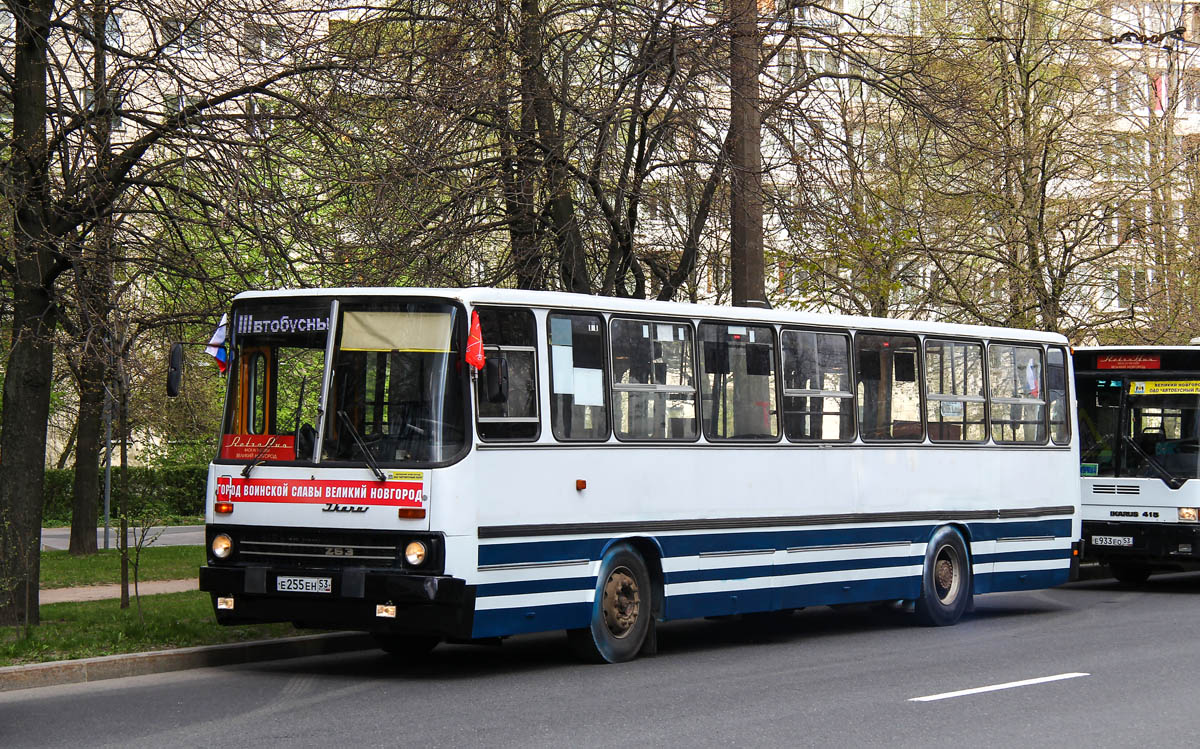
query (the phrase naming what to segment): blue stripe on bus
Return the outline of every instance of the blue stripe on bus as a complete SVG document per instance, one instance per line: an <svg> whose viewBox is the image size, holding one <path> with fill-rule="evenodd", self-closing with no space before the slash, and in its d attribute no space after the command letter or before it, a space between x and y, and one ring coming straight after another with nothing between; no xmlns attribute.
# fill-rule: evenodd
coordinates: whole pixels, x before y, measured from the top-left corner
<svg viewBox="0 0 1200 749"><path fill-rule="evenodd" d="M591 619L593 603L570 603L541 606L532 606L501 609L475 611L472 636L476 638L494 637L514 634L586 627Z"/></svg>
<svg viewBox="0 0 1200 749"><path fill-rule="evenodd" d="M499 583L481 584L477 586L476 591L477 598L496 596L514 595L577 590L590 590L596 587L597 578L594 576L586 577L579 577L539 579Z"/></svg>
<svg viewBox="0 0 1200 749"><path fill-rule="evenodd" d="M846 559L777 565L767 565L712 569L675 571L665 574L667 584L720 580L734 580L837 571L883 568L921 564L923 555L914 556L858 559Z"/></svg>
<svg viewBox="0 0 1200 749"><path fill-rule="evenodd" d="M677 535L660 535L656 537L667 557L694 556L701 553L724 552L754 549L782 549L872 543L924 543L936 526L920 525L916 526L878 526L830 530L756 531ZM552 541L485 544L478 547L478 565L551 562L578 559L597 560L611 539L607 538L590 538ZM1041 536L1070 537L1072 520L1059 520L967 523L972 542L1019 536Z"/></svg>
<svg viewBox="0 0 1200 749"><path fill-rule="evenodd" d="M1069 578L1069 569L1064 567L1057 569L1029 570L991 573L976 576L975 593L983 593L1040 589L1066 584Z"/></svg>
<svg viewBox="0 0 1200 749"><path fill-rule="evenodd" d="M868 602L882 600L913 598L919 593L920 576L911 577L845 581L760 589L713 592L668 596L665 602L664 612L667 619L680 619L737 614L816 605Z"/></svg>

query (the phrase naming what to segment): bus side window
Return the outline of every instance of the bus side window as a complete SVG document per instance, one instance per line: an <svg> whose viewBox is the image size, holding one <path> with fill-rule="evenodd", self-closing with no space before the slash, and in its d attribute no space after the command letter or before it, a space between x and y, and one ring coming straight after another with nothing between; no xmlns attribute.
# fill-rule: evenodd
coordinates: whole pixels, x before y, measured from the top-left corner
<svg viewBox="0 0 1200 749"><path fill-rule="evenodd" d="M779 435L775 392L774 332L772 327L706 323L699 326L699 339L703 354L700 358L702 391L702 408L705 434L708 439L735 439L776 440Z"/></svg>
<svg viewBox="0 0 1200 749"><path fill-rule="evenodd" d="M489 402L484 377L477 378L478 430L481 438L487 440L536 440L540 430L537 391L536 326L534 315L530 310L496 307L478 307L485 358L501 358L507 361L509 377L509 393L506 401L497 403Z"/></svg>
<svg viewBox="0 0 1200 749"><path fill-rule="evenodd" d="M992 438L997 443L1029 443L1044 444L1046 440L1045 417L1045 397L1043 377L1042 350L1036 347L994 343L989 345L989 398L991 410Z"/></svg>
<svg viewBox="0 0 1200 749"><path fill-rule="evenodd" d="M548 320L551 366L551 423L554 437L560 441L583 440L606 440L609 436L609 430L604 360L605 361L604 321L599 315L578 314L550 314Z"/></svg>
<svg viewBox="0 0 1200 749"><path fill-rule="evenodd" d="M1053 443L1060 445L1069 444L1071 436L1066 363L1066 354L1061 347L1050 347L1047 352L1047 362L1046 377L1050 411L1050 430Z"/></svg>
<svg viewBox="0 0 1200 749"><path fill-rule="evenodd" d="M695 440L698 435L696 416L696 395L693 364L692 330L690 324L648 320L613 319L610 326L614 426L618 438L629 440Z"/></svg>
<svg viewBox="0 0 1200 749"><path fill-rule="evenodd" d="M851 441L855 435L855 427L850 366L850 338L847 334L791 330L784 330L781 335L783 366L783 405L785 434L790 441Z"/></svg>
<svg viewBox="0 0 1200 749"><path fill-rule="evenodd" d="M934 442L983 442L987 440L986 423L986 402L983 371L983 348L981 343L926 339L925 345L926 413L930 440Z"/></svg>
<svg viewBox="0 0 1200 749"><path fill-rule="evenodd" d="M861 433L864 440L892 440L919 441L924 438L919 384L916 375L916 367L919 344L915 336L860 333L855 338L857 387L857 402Z"/></svg>

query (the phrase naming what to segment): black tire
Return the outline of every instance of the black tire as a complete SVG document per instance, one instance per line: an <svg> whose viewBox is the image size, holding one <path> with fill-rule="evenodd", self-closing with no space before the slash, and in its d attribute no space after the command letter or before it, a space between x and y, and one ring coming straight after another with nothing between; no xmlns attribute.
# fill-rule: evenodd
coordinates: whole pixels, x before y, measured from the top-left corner
<svg viewBox="0 0 1200 749"><path fill-rule="evenodd" d="M586 661L600 663L619 663L634 659L643 647L653 614L652 590L648 570L640 554L629 544L618 544L608 551L601 565L590 625L586 628L568 631L568 641L577 655Z"/></svg>
<svg viewBox="0 0 1200 749"><path fill-rule="evenodd" d="M962 535L952 527L944 526L935 531L928 544L923 569L921 593L915 603L915 613L922 623L931 626L946 626L955 624L970 605L973 593L972 588L973 583L970 560Z"/></svg>
<svg viewBox="0 0 1200 749"><path fill-rule="evenodd" d="M420 635L397 635L376 633L372 635L377 645L398 662L406 664L420 662L439 644L440 638L436 636Z"/></svg>
<svg viewBox="0 0 1200 749"><path fill-rule="evenodd" d="M1142 585L1147 581L1151 574L1150 568L1146 565L1126 563L1110 563L1111 571L1115 579L1123 584L1133 586Z"/></svg>

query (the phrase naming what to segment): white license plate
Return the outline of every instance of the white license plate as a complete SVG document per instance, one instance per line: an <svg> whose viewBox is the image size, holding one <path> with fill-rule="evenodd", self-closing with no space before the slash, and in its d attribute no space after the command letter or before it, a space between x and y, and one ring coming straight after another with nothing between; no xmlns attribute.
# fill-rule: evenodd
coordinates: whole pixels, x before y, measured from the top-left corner
<svg viewBox="0 0 1200 749"><path fill-rule="evenodd" d="M277 579L277 592L327 593L332 593L332 579L328 577L313 577L281 576Z"/></svg>
<svg viewBox="0 0 1200 749"><path fill-rule="evenodd" d="M1091 544L1098 546L1133 546L1133 537L1123 536L1091 536Z"/></svg>

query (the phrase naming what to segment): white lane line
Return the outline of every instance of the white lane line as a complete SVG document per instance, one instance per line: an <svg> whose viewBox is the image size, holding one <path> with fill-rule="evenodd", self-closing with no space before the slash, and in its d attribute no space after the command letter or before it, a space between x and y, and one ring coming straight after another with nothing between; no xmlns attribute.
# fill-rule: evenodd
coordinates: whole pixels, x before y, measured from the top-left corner
<svg viewBox="0 0 1200 749"><path fill-rule="evenodd" d="M923 702L934 701L977 694L1039 684L1087 676L1091 674L1078 672L1080 673L1067 673L999 684L913 698L908 701Z"/></svg>

